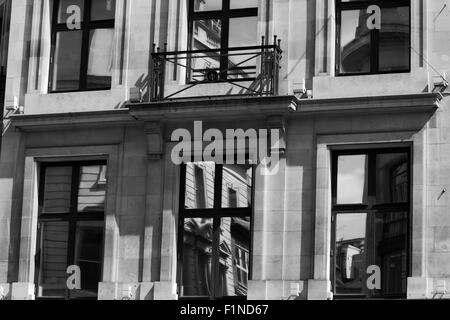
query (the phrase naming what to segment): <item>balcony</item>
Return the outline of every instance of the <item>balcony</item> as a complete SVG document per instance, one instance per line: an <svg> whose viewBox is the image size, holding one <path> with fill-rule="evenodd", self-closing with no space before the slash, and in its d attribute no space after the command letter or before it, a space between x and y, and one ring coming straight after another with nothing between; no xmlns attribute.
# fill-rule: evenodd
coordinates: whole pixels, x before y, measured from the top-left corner
<svg viewBox="0 0 450 320"><path fill-rule="evenodd" d="M191 98L232 95L237 96L271 96L278 95L278 81L282 51L280 47L281 41L274 37L273 45L267 44L263 36L261 46L238 47L223 49L211 49L168 52L155 47L152 56L151 89L151 98L152 102ZM224 90L215 90L220 87Z"/></svg>

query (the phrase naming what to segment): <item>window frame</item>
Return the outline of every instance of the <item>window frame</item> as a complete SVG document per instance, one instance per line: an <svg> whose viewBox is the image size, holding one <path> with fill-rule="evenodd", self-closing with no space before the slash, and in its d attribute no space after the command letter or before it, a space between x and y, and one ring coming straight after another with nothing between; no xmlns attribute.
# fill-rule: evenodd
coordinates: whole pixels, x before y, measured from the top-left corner
<svg viewBox="0 0 450 320"><path fill-rule="evenodd" d="M90 31L97 29L115 29L115 19L99 20L91 21L91 5L93 0L84 0L84 10L80 29L71 30L67 28L67 23L58 23L58 13L61 0L54 0L53 7L51 29L51 48L48 90L49 93L61 93L110 90L112 87L112 74L111 77L111 83L109 86L92 88L87 88L87 76L89 64L89 52ZM82 39L80 65L80 76L78 89L73 89L63 90L53 89L53 83L55 75L54 72L57 49L56 51L57 37L58 33L63 32L79 32L82 31Z"/></svg>
<svg viewBox="0 0 450 320"><path fill-rule="evenodd" d="M220 229L222 218L250 218L250 234L248 270L248 280L251 280L252 274L253 231L254 225L254 216L253 212L254 204L254 200L255 166L248 162L247 165L251 166L252 174L251 206L244 208L222 208L223 181L223 170L225 165L215 163L214 192L214 204L213 208L205 209L189 209L185 208L186 196L186 184L187 164L183 163L180 167L180 195L178 225L177 265L178 273L178 288L180 295L180 300L216 300L220 299L229 300L246 300L247 296L234 296L224 297L217 294L217 288L221 280L219 269L221 265L220 260ZM211 295L207 296L187 296L181 295L183 284L182 274L183 262L184 230L184 221L190 218L194 218L211 219L213 223L212 248L211 282ZM199 162L192 161L191 163L195 166ZM234 264L234 251L232 258Z"/></svg>
<svg viewBox="0 0 450 320"><path fill-rule="evenodd" d="M230 9L230 0L222 0L222 10L202 11L195 11L195 0L189 0L188 6L188 50L193 52L194 22L198 20L208 20L212 19L221 21L222 23L220 44L220 48L214 50L218 52L220 51L220 60L219 67L220 71L228 69L228 59L227 54L229 51L229 27L230 19L235 18L259 17L259 7L253 7L237 9ZM220 72L218 82L222 81L227 81L228 77L228 72ZM188 84L197 82L190 80L189 71L186 75L186 81ZM244 80L238 79L233 79L233 82L238 82ZM254 80L253 78L249 79L245 79L245 81ZM188 59L188 64L190 64L190 59ZM242 47L243 50L248 47Z"/></svg>
<svg viewBox="0 0 450 320"><path fill-rule="evenodd" d="M412 11L411 0L395 0L391 1L387 0L370 0L351 2L344 2L341 0L336 0L336 53L335 73L337 77L354 76L374 75L381 74L391 74L410 73L412 61L411 53L412 43L412 25L411 27L412 19ZM370 52L370 72L351 72L347 73L341 72L341 31L342 11L353 10L363 10L372 5L377 5L381 8L391 8L407 6L409 9L409 23L408 68L404 70L399 70L379 71L379 50L380 46L379 37L380 31L376 29L370 31L371 40L370 45L371 45Z"/></svg>
<svg viewBox="0 0 450 320"><path fill-rule="evenodd" d="M75 254L77 222L103 222L103 240L100 245L102 258L101 281L103 277L103 268L104 266L103 257L105 249L105 235L106 209L101 214L100 212L82 213L78 211L78 188L80 181L80 171L82 167L91 166L109 166L106 160L92 161L62 162L44 162L40 164L39 173L38 204L38 231L41 225L50 222L68 222L67 249L67 266L72 266L75 262ZM72 171L71 187L70 208L69 212L65 213L55 213L47 214L43 213L43 209L45 192L45 178L47 168L57 168L60 167L71 167ZM98 298L70 298L70 291L66 289L64 298L43 296L38 296L38 292L41 272L40 265L43 261L40 255L40 241L37 241L36 243L35 270L35 274L36 296L38 300L94 300ZM39 231L37 236L39 240L40 236ZM106 189L105 195L108 193Z"/></svg>
<svg viewBox="0 0 450 320"><path fill-rule="evenodd" d="M332 197L331 220L331 247L330 258L331 264L330 269L331 289L334 294L334 299L387 299L406 298L406 293L397 295L377 295L355 294L336 294L336 263L337 257L336 232L337 216L348 214L366 214L374 217L378 213L407 212L406 249L406 278L411 277L412 265L412 226L413 216L412 205L413 201L412 197L413 165L412 152L411 147L399 147L397 148L383 148L363 149L341 150L332 150L331 159L331 189ZM408 167L407 171L408 181L408 202L390 203L376 204L376 160L378 155L393 154L401 154L399 153L407 154L408 159L407 161ZM353 156L356 155L367 155L368 159L367 178L367 204L337 204L338 170L338 158L341 156Z"/></svg>

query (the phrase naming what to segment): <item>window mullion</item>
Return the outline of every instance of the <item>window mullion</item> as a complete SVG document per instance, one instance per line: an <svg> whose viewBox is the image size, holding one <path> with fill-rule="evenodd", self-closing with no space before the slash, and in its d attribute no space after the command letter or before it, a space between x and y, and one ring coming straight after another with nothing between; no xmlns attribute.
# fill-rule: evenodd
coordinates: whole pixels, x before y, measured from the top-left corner
<svg viewBox="0 0 450 320"><path fill-rule="evenodd" d="M89 54L89 48L90 28L91 4L91 0L84 0L84 13L82 31L83 34L82 39L81 62L80 67L80 84L79 88L84 91L87 87L87 78Z"/></svg>
<svg viewBox="0 0 450 320"><path fill-rule="evenodd" d="M212 286L211 291L211 298L214 299L218 296L217 288L219 288L220 264L220 236L221 218L219 214L221 210L222 204L222 187L223 169L223 165L215 165L215 179L214 183L215 187L214 196L214 207L215 215L213 221L213 232L212 255L211 282Z"/></svg>

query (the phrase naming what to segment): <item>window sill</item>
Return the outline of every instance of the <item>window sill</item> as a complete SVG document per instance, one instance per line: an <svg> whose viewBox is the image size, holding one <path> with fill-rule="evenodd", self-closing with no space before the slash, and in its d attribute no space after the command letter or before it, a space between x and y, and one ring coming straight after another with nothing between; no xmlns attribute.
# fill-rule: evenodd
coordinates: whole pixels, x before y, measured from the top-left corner
<svg viewBox="0 0 450 320"><path fill-rule="evenodd" d="M313 78L313 93L315 99L350 98L410 94L416 94L428 92L428 74L426 68L414 69L410 72L361 75L339 75L334 77L327 75L324 76L320 75Z"/></svg>

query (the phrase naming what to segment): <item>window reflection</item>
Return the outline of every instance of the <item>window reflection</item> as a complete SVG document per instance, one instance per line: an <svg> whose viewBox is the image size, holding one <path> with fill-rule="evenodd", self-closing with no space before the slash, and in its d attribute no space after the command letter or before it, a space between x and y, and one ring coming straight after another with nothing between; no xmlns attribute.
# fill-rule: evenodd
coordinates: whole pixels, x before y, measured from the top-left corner
<svg viewBox="0 0 450 320"><path fill-rule="evenodd" d="M180 212L180 235L182 235L182 251L180 268L181 272L182 296L205 298L246 297L247 293L250 265L251 221L252 210L251 206L253 169L251 165L219 165L209 162L189 163L184 166L186 177L186 190L184 197L185 208Z"/></svg>
<svg viewBox="0 0 450 320"><path fill-rule="evenodd" d="M339 294L361 294L364 290L364 284L366 265L366 234L367 214L364 213L360 214L342 214L337 216L336 221L336 270L335 274L336 292Z"/></svg>
<svg viewBox="0 0 450 320"><path fill-rule="evenodd" d="M362 204L367 202L367 196L368 188L367 179L368 157L365 155L354 155L350 156L341 156L338 158L337 195L337 204Z"/></svg>
<svg viewBox="0 0 450 320"><path fill-rule="evenodd" d="M375 249L375 260L374 264L378 265L382 270L381 275L382 285L381 289L375 294L390 295L400 294L407 291L407 251L407 212L378 212L375 216L375 242L373 245Z"/></svg>
<svg viewBox="0 0 450 320"><path fill-rule="evenodd" d="M71 292L71 297L74 298L80 297L84 298L89 297L95 298L97 296L99 280L102 275L103 255L102 257L103 231L103 222L94 221L92 222L81 222L77 223L75 250L75 263L82 270L81 277L81 290L75 290Z"/></svg>
<svg viewBox="0 0 450 320"><path fill-rule="evenodd" d="M212 271L212 249L213 219L190 218L184 220L183 249L183 263L182 267L183 293L184 296L208 296L212 294L212 281L211 277Z"/></svg>
<svg viewBox="0 0 450 320"><path fill-rule="evenodd" d="M410 24L410 11L409 7L399 7L395 8L382 8L381 17L379 64L380 71L394 71L407 70L409 69L410 53L410 36L409 32Z"/></svg>
<svg viewBox="0 0 450 320"><path fill-rule="evenodd" d="M89 49L89 56L87 78L87 87L91 89L96 88L104 88L111 85L112 74L113 56L114 51L113 49L114 29L97 29L90 32Z"/></svg>
<svg viewBox="0 0 450 320"><path fill-rule="evenodd" d="M228 297L233 296L246 296L248 288L249 259L250 245L250 218L223 218L221 222L220 245L220 263L218 296Z"/></svg>
<svg viewBox="0 0 450 320"><path fill-rule="evenodd" d="M186 175L185 206L186 209L211 209L214 205L214 193L215 189L214 185L215 173L215 164L211 162L205 162L201 163L190 163L186 165Z"/></svg>
<svg viewBox="0 0 450 320"><path fill-rule="evenodd" d="M52 38L53 56L51 68L51 91L57 92L85 90L102 90L111 88L112 78L112 70L114 54L114 25L116 0L61 0L55 2L54 10L58 16L57 22L52 29Z"/></svg>
<svg viewBox="0 0 450 320"><path fill-rule="evenodd" d="M106 166L85 166L81 167L79 187L78 194L78 212L103 212L105 207L106 187Z"/></svg>
<svg viewBox="0 0 450 320"><path fill-rule="evenodd" d="M360 1L351 1L337 0L337 9L339 25L337 30L338 34L339 44L337 48L339 55L338 72L343 75L348 74L370 74L392 72L404 72L410 70L410 6L404 1L366 1L366 5L362 5ZM381 9L381 29L374 28L369 30L366 22L374 15L366 10L371 5L378 5Z"/></svg>
<svg viewBox="0 0 450 320"><path fill-rule="evenodd" d="M335 155L338 159L338 167L333 169L333 174L337 170L338 179L335 186L338 197L341 201L349 194L346 200L333 206L335 240L334 272L335 284L335 294L364 296L370 298L400 298L405 296L407 291L408 265L408 246L410 198L409 194L410 184L409 174L410 170L408 149L399 149L390 153L374 150L369 150L364 154L356 156ZM367 198L359 207L348 206L349 201L359 199L362 193ZM369 276L379 277L380 287L374 288L368 284ZM373 274L371 270L380 270L380 274Z"/></svg>
<svg viewBox="0 0 450 320"><path fill-rule="evenodd" d="M376 177L377 195L377 203L400 203L408 201L409 191L409 185L408 154L383 154L377 156L377 173Z"/></svg>
<svg viewBox="0 0 450 320"><path fill-rule="evenodd" d="M247 208L251 206L252 174L252 168L250 165L246 166L239 165L224 165L223 171L222 192L222 208Z"/></svg>
<svg viewBox="0 0 450 320"><path fill-rule="evenodd" d="M70 211L71 201L72 167L53 167L46 170L44 192L43 208L42 213L47 214L67 213Z"/></svg>
<svg viewBox="0 0 450 320"><path fill-rule="evenodd" d="M340 73L365 73L370 72L371 38L370 31L367 27L366 23L368 16L365 10L348 10L342 12L340 36L341 36L340 42L341 46L340 69Z"/></svg>
<svg viewBox="0 0 450 320"><path fill-rule="evenodd" d="M46 222L39 225L39 240L36 266L38 273L38 296L43 297L64 298L66 294L66 282L67 278L66 271L68 264L67 258L68 256L68 242L69 224L66 222Z"/></svg>
<svg viewBox="0 0 450 320"><path fill-rule="evenodd" d="M82 41L82 31L68 31L66 32L58 32L56 42L56 46L55 50L56 54L53 69L53 84L52 86L53 90L59 90L63 91L68 90L75 90L79 88L80 82L81 53Z"/></svg>

